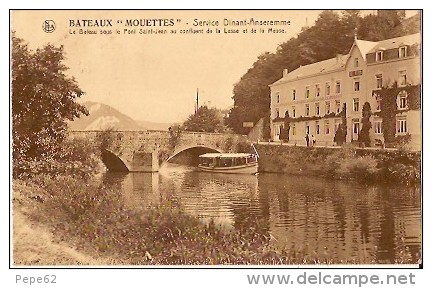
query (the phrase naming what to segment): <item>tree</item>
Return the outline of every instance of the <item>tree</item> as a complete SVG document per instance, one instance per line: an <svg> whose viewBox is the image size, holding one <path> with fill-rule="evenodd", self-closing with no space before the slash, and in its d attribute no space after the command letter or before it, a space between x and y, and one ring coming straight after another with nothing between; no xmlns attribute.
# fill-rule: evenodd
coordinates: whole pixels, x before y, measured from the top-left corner
<svg viewBox="0 0 432 288"><path fill-rule="evenodd" d="M64 56L63 46L58 47L48 44L35 51L30 50L27 44L13 33L12 38L12 121L14 172L18 169L22 161L29 161L50 158L55 158L56 153L61 150L59 146L65 140L67 128L66 120L72 120L83 114L88 115L86 108L74 101L85 93L79 88L74 78L69 77L64 73L69 69L63 64Z"/></svg>
<svg viewBox="0 0 432 288"><path fill-rule="evenodd" d="M335 133L334 141L337 145L341 146L346 142L347 128L346 124L342 123L343 124L339 124L337 129Z"/></svg>
<svg viewBox="0 0 432 288"><path fill-rule="evenodd" d="M280 136L279 134L279 139L283 141L289 141L290 122L291 119L289 115L289 111L286 111L285 113L284 122L283 126L281 127Z"/></svg>
<svg viewBox="0 0 432 288"><path fill-rule="evenodd" d="M386 39L405 35L405 32L403 30L402 22L405 17L405 12L402 10L378 10L377 15L368 15L361 19L359 29L359 38L364 40L373 41L378 41Z"/></svg>
<svg viewBox="0 0 432 288"><path fill-rule="evenodd" d="M354 35L358 33L358 30L360 26L361 20L361 16L360 11L362 10L344 10L343 12L342 10L342 15L341 20L346 29L347 35L350 39L354 39Z"/></svg>
<svg viewBox="0 0 432 288"><path fill-rule="evenodd" d="M190 115L188 119L183 123L183 127L185 131L206 132L225 132L225 127L223 123L223 117L219 110L215 108L209 108L206 106L201 106L195 114Z"/></svg>
<svg viewBox="0 0 432 288"><path fill-rule="evenodd" d="M342 110L339 115L342 119L342 124L339 124L337 129L335 133L334 140L335 143L340 146L344 143L346 142L347 130L346 108L346 103L343 103L343 107Z"/></svg>
<svg viewBox="0 0 432 288"><path fill-rule="evenodd" d="M229 116L226 120L226 124L234 130L234 132L241 134L247 134L248 129L243 127L243 122L257 122L262 118L266 116L270 106L270 90L268 85L280 78L280 71L278 57L274 54L266 52L258 57L257 61L253 65L240 80L239 82L234 85L233 94L234 106L230 111Z"/></svg>
<svg viewBox="0 0 432 288"><path fill-rule="evenodd" d="M362 121L362 126L361 130L359 134L359 142L363 143L366 147L369 147L371 143L369 132L372 126L371 122L370 121L370 117L372 114L371 107L369 102L365 102L362 109L362 118L361 123Z"/></svg>

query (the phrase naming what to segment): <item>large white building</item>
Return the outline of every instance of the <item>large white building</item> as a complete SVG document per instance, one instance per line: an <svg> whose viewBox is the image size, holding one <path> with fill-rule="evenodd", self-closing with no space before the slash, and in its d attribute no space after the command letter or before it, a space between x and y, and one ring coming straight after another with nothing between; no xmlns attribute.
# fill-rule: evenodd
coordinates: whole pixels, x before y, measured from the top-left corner
<svg viewBox="0 0 432 288"><path fill-rule="evenodd" d="M367 101L371 105L372 115L369 119L372 125L369 134L373 144L384 141L383 133L392 134L386 138L410 135L410 146L415 149L419 149L421 141L419 96L420 90L420 45L421 37L419 33L411 35L389 39L378 42L373 42L356 39L347 55L338 55L334 58L302 66L288 73L284 70L282 78L271 85L271 136L273 141L278 141L282 129L287 129L283 123L289 123L289 143L305 144L305 134L314 135L318 145L334 145L334 136L339 125L346 119L346 142L357 141L362 125L362 107ZM390 97L395 106L389 110L389 105L385 97ZM393 128L384 132L383 118L387 126ZM388 108L383 109L383 105Z"/></svg>

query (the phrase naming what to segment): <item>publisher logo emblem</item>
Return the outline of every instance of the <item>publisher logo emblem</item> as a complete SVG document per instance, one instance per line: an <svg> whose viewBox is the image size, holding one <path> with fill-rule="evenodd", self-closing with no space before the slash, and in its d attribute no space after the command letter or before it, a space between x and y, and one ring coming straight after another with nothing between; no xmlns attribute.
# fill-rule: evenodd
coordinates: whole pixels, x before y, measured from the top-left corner
<svg viewBox="0 0 432 288"><path fill-rule="evenodd" d="M55 23L53 20L45 20L43 23L42 27L43 31L47 33L51 33L54 32L55 28L56 28Z"/></svg>

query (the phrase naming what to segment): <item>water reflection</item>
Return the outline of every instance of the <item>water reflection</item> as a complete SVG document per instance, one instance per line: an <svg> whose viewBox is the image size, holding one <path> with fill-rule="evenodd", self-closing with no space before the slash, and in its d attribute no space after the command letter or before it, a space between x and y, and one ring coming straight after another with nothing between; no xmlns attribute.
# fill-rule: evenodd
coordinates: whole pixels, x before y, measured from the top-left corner
<svg viewBox="0 0 432 288"><path fill-rule="evenodd" d="M159 188L159 177L158 173L133 173L111 172L104 173L102 180L103 184L109 187L122 190L122 196L125 206L129 209L135 209L158 206L161 202L161 196Z"/></svg>
<svg viewBox="0 0 432 288"><path fill-rule="evenodd" d="M273 244L280 248L288 248L307 251L311 255L323 256L338 260L360 259L363 263L394 263L402 260L419 259L421 252L421 234L420 195L419 189L380 187L374 187L310 177L275 174L249 175L229 175L199 172L184 166L169 165L164 167L160 173L134 173L128 174L108 173L103 177L104 184L122 189L125 203L130 209L140 209L165 203L164 199L207 222L211 219L226 229L247 229L254 226L263 234L271 235Z"/></svg>

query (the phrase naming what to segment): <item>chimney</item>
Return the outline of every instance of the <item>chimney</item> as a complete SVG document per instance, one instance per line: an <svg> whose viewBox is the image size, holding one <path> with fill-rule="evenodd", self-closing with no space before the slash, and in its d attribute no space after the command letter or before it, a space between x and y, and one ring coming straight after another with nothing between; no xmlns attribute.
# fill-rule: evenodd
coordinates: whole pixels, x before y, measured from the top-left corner
<svg viewBox="0 0 432 288"><path fill-rule="evenodd" d="M337 64L341 63L342 59L342 55L340 54L336 54L335 60L336 58L336 64Z"/></svg>
<svg viewBox="0 0 432 288"><path fill-rule="evenodd" d="M288 69L283 69L283 77L285 77L288 73Z"/></svg>

